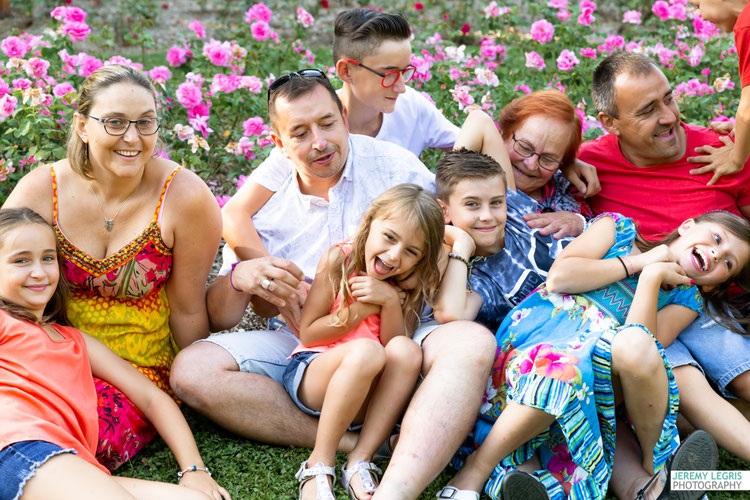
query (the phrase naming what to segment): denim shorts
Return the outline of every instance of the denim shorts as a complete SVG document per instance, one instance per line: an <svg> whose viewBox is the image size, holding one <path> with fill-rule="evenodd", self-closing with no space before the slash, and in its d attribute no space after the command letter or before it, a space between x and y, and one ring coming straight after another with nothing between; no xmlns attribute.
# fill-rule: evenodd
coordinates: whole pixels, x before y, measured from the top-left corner
<svg viewBox="0 0 750 500"><path fill-rule="evenodd" d="M233 357L239 368L243 372L258 374L268 377L283 385L283 376L288 362L287 358L298 344L298 339L288 327L284 326L278 330L230 332L211 336L197 342L211 342L223 348Z"/></svg>
<svg viewBox="0 0 750 500"><path fill-rule="evenodd" d="M307 351L295 354L290 360L283 375L283 384L290 397L299 408L305 413L315 417L320 417L320 411L313 410L304 405L299 398L298 391L305 371L313 360L323 353ZM358 431L362 429L362 424L351 424L347 429L351 431Z"/></svg>
<svg viewBox="0 0 750 500"><path fill-rule="evenodd" d="M16 500L21 497L25 484L35 475L36 470L52 457L64 453L76 453L75 449L64 449L57 445L44 441L24 441L13 443L0 450L0 500Z"/></svg>
<svg viewBox="0 0 750 500"><path fill-rule="evenodd" d="M727 386L734 378L750 369L750 336L742 335L730 331L713 321L708 314L704 313L679 334L677 338L666 350L668 359L673 368L685 365L697 366L704 374L717 388L724 397L735 397L729 390Z"/></svg>
<svg viewBox="0 0 750 500"><path fill-rule="evenodd" d="M301 402L298 395L298 391L305 371L314 358L321 354L320 352L301 352L294 355L289 362L283 375L283 384L287 392L296 405L304 412L310 415L320 417L320 412L309 408Z"/></svg>

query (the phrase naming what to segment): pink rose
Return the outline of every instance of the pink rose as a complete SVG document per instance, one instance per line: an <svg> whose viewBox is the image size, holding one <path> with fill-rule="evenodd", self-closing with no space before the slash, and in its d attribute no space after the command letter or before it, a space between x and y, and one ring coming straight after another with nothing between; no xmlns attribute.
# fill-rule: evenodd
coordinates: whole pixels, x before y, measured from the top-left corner
<svg viewBox="0 0 750 500"><path fill-rule="evenodd" d="M129 66L139 70L143 70L143 64L135 62L128 58L121 56L113 56L103 63L106 67L106 65L119 64Z"/></svg>
<svg viewBox="0 0 750 500"><path fill-rule="evenodd" d="M542 19L534 22L531 26L530 33L533 39L542 44L546 43L552 40L554 35L554 27L551 23L544 19Z"/></svg>
<svg viewBox="0 0 750 500"><path fill-rule="evenodd" d="M201 103L202 99L202 95L201 88L194 84L188 82L184 82L179 85L176 92L176 96L178 100L184 107L189 109L194 107Z"/></svg>
<svg viewBox="0 0 750 500"><path fill-rule="evenodd" d="M229 76L222 74L217 74L213 76L211 85L210 86L210 91L213 93L222 92L229 93L237 89L241 80L237 76L233 74Z"/></svg>
<svg viewBox="0 0 750 500"><path fill-rule="evenodd" d="M47 75L47 71L51 64L46 60L34 57L26 61L24 68L28 75L35 78L45 78Z"/></svg>
<svg viewBox="0 0 750 500"><path fill-rule="evenodd" d="M593 58L591 59L596 59L597 55L596 49L595 49L591 47L585 47L587 48L582 48L579 50L579 54L584 57Z"/></svg>
<svg viewBox="0 0 750 500"><path fill-rule="evenodd" d="M4 80L0 79L0 96L11 93L11 91L10 87Z"/></svg>
<svg viewBox="0 0 750 500"><path fill-rule="evenodd" d="M539 71L543 70L547 66L542 56L535 51L525 52L526 62L525 66L530 68L534 68Z"/></svg>
<svg viewBox="0 0 750 500"><path fill-rule="evenodd" d="M64 82L57 85L53 88L53 95L59 97L64 96L68 94L76 92L75 88L68 82Z"/></svg>
<svg viewBox="0 0 750 500"><path fill-rule="evenodd" d="M245 23L251 23L254 21L262 21L267 23L271 20L272 13L271 9L263 3L259 3L254 5L249 9L245 13Z"/></svg>
<svg viewBox="0 0 750 500"><path fill-rule="evenodd" d="M663 21L669 19L670 15L669 5L663 0L657 0L652 7L652 12Z"/></svg>
<svg viewBox="0 0 750 500"><path fill-rule="evenodd" d="M202 24L197 20L193 20L193 21L189 23L188 28L192 30L196 35L199 39L205 39L206 36L204 28Z"/></svg>
<svg viewBox="0 0 750 500"><path fill-rule="evenodd" d="M0 43L0 49L4 54L10 58L23 58L31 48L28 43L22 39L16 36L9 36Z"/></svg>
<svg viewBox="0 0 750 500"><path fill-rule="evenodd" d="M14 89L25 89L30 87L31 86L31 82L29 79L25 78L16 78L11 82Z"/></svg>
<svg viewBox="0 0 750 500"><path fill-rule="evenodd" d="M311 26L314 24L314 20L313 16L302 7L298 7L296 13L297 11L297 20L302 26L306 28Z"/></svg>
<svg viewBox="0 0 750 500"><path fill-rule="evenodd" d="M567 21L572 15L572 12L564 10L561 10L556 13L556 17L563 21Z"/></svg>
<svg viewBox="0 0 750 500"><path fill-rule="evenodd" d="M166 59L169 65L174 67L179 66L185 63L187 59L186 57L189 53L187 49L175 46L173 46L167 51Z"/></svg>
<svg viewBox="0 0 750 500"><path fill-rule="evenodd" d="M550 0L547 4L547 6L553 9L563 9L563 10L568 8L568 1L566 0Z"/></svg>
<svg viewBox="0 0 750 500"><path fill-rule="evenodd" d="M13 96L8 94L4 94L0 99L0 119L3 119L13 114L17 106L18 100Z"/></svg>
<svg viewBox="0 0 750 500"><path fill-rule="evenodd" d="M268 39L271 34L271 30L269 24L264 21L260 20L255 22L251 26L251 33L255 40L260 41L264 41Z"/></svg>
<svg viewBox="0 0 750 500"><path fill-rule="evenodd" d="M164 83L171 78L171 71L165 66L157 66L149 71L149 76L157 83Z"/></svg>
<svg viewBox="0 0 750 500"><path fill-rule="evenodd" d="M514 89L514 91L520 91L526 94L530 94L531 90L529 86L525 84L520 84L522 85L516 85Z"/></svg>
<svg viewBox="0 0 750 500"><path fill-rule="evenodd" d="M82 53L79 59L79 65L78 74L83 77L87 77L97 69L98 69L104 65L100 60L95 57L87 55Z"/></svg>
<svg viewBox="0 0 750 500"><path fill-rule="evenodd" d="M63 33L69 35L70 41L75 42L85 40L91 31L89 25L84 22L68 22L63 25L62 30Z"/></svg>
<svg viewBox="0 0 750 500"><path fill-rule="evenodd" d="M641 24L641 13L635 10L627 10L623 15L622 23L629 23L638 25Z"/></svg>
<svg viewBox="0 0 750 500"><path fill-rule="evenodd" d="M74 6L70 6L65 8L63 16L66 22L83 22L87 16L87 13L83 9Z"/></svg>
<svg viewBox="0 0 750 500"><path fill-rule="evenodd" d="M247 137L254 136L259 136L268 131L268 127L264 125L262 117L255 116L243 122L243 127L244 131L243 135Z"/></svg>
<svg viewBox="0 0 750 500"><path fill-rule="evenodd" d="M562 71L570 71L574 67L579 64L579 60L574 53L567 49L563 49L560 54L556 60L558 68Z"/></svg>
<svg viewBox="0 0 750 500"><path fill-rule="evenodd" d="M244 75L240 77L240 87L247 89L251 92L256 94L261 92L263 84L261 80L256 76L248 76Z"/></svg>
<svg viewBox="0 0 750 500"><path fill-rule="evenodd" d="M233 58L231 44L228 42L220 42L212 38L211 41L205 44L203 50L203 55L209 59L212 64L219 66L229 66Z"/></svg>

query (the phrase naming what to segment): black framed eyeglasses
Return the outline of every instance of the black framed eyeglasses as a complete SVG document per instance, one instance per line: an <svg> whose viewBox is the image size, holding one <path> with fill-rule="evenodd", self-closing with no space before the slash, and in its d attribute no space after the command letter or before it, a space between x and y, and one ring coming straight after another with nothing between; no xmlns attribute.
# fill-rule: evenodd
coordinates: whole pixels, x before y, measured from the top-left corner
<svg viewBox="0 0 750 500"><path fill-rule="evenodd" d="M556 159L551 155L547 154L541 154L537 153L533 146L526 141L517 139L513 132L512 137L514 142L513 145L513 149L516 153L524 158L528 158L537 155L537 165L538 167L548 171L554 171L561 167L561 162Z"/></svg>
<svg viewBox="0 0 750 500"><path fill-rule="evenodd" d="M282 75L277 78L269 85L267 95L267 100L270 101L271 96L280 88L295 77L306 78L306 77L319 78L328 81L328 78L324 72L315 68L307 68L301 70L288 73L289 74Z"/></svg>
<svg viewBox="0 0 750 500"><path fill-rule="evenodd" d="M398 70L382 73L359 62L345 57L344 60L363 68L381 77L381 85L385 88L390 88L397 83L399 75L403 78L404 83L408 83L415 75L416 69L414 66L410 65L402 70Z"/></svg>
<svg viewBox="0 0 750 500"><path fill-rule="evenodd" d="M148 117L135 120L131 120L119 117L115 117L101 118L89 115L88 117L101 123L104 127L106 133L110 135L117 136L124 135L128 130L131 124L135 124L137 130L139 134L146 136L155 134L159 130L160 126L161 118L157 117Z"/></svg>

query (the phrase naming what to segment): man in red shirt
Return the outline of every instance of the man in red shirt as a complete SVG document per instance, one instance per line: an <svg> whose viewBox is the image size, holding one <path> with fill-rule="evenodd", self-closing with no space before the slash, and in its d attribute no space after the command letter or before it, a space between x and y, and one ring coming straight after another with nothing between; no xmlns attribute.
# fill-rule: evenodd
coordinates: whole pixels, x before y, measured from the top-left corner
<svg viewBox="0 0 750 500"><path fill-rule="evenodd" d="M617 212L634 219L642 235L648 239L658 239L687 219L711 210L723 210L750 218L750 168L723 177L713 185L707 185L713 173L691 175L692 164L686 160L698 147L708 145L723 146L719 134L708 129L683 123L669 83L656 64L645 55L634 53L618 53L603 60L595 70L592 83L593 100L601 123L609 135L582 144L578 159L596 166L601 186L601 192L590 200L594 213ZM690 423L711 433L721 446L746 460L750 460L750 423L734 406L714 392L706 379L710 379L724 396L742 398L736 406L745 409L750 398L750 337L738 335L715 323L704 313L666 349L680 392L680 410ZM633 474L625 478L629 485L617 484L617 473L612 484L614 491L633 488Z"/></svg>

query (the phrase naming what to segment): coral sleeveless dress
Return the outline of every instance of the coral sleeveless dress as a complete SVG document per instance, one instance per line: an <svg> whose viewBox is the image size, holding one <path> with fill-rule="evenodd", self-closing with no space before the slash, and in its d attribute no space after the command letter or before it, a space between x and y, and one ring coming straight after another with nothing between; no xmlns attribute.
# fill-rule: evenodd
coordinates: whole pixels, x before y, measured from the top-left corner
<svg viewBox="0 0 750 500"><path fill-rule="evenodd" d="M71 295L67 309L68 317L72 325L100 340L121 357L129 361L160 388L173 396L168 381L170 367L177 350L169 325L170 310L165 287L172 265L172 252L161 239L160 222L164 200L170 184L180 167L175 168L168 177L162 189L154 215L149 225L133 240L113 254L101 260L92 257L79 249L68 240L59 224L59 213L56 174L51 166L53 186L53 225L60 247L64 273L71 285ZM102 380L95 379L98 394L99 432L97 459L112 471L131 458L153 438L155 430L136 407L118 390Z"/></svg>

